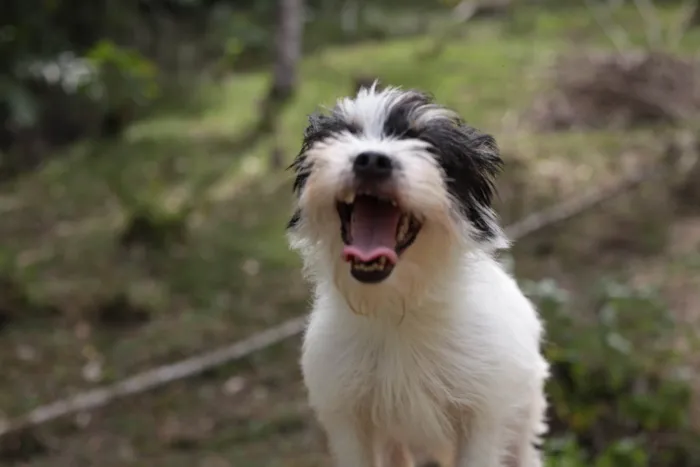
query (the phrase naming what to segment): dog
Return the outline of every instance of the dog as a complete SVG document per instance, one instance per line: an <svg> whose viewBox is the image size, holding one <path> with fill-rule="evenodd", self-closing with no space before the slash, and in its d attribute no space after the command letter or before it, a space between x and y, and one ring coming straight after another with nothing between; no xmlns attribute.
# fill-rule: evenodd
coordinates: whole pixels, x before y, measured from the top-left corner
<svg viewBox="0 0 700 467"><path fill-rule="evenodd" d="M457 467L540 467L543 461L537 445L547 431L545 385L550 369L540 350L544 329L535 309L497 259L496 252L509 246L492 207L495 179L504 165L493 137L467 125L457 113L437 103L428 93L396 87L379 88L377 82L350 97L340 99L332 109L310 115L300 152L290 167L294 172L295 207L288 228L289 244L303 259L304 274L314 286L313 303L302 346L301 367L309 402L325 433L336 467L412 467L415 450L433 453L445 463Z"/></svg>

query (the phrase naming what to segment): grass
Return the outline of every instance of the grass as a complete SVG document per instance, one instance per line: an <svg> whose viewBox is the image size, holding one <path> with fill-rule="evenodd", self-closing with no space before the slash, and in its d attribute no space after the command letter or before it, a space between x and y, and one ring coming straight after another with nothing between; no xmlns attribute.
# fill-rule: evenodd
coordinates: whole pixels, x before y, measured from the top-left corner
<svg viewBox="0 0 700 467"><path fill-rule="evenodd" d="M235 74L226 82L197 91L205 104L196 113L165 114L133 126L120 143L98 147L78 145L68 157L57 159L0 192L0 250L7 269L20 278L34 301L59 308L57 315L19 315L0 333L0 417L17 415L42 403L234 340L306 310L307 290L299 275L299 261L285 246L283 231L290 207L290 175L269 169L270 139L245 147L239 142L255 118L257 102L266 92L267 74ZM616 176L624 161L618 156L624 147L653 145L656 137L652 130L534 135L508 126L508 115L521 112L546 84L542 77L549 59L570 47L569 36L576 33L593 46L606 46L606 39L581 9L536 14L527 9L509 25L488 21L471 25L464 36L450 41L442 53L419 64L416 54L430 44L426 37L330 48L306 58L301 69L303 87L284 114L280 140L289 159L297 152L307 113L350 91L354 75L373 75L388 83L431 90L439 100L460 110L470 123L497 135L508 163L500 203L506 222L540 206ZM23 463L34 467L87 465L154 466L315 466L328 460L305 404L297 367L298 342L293 340L255 356L191 380L41 430L39 436L50 452ZM572 285L604 263L612 271L623 271L621 263L633 259L641 271L669 263L683 273L697 268L699 243L691 239L685 250L665 258L666 239L687 227L687 222L670 217L667 224L648 222L668 207L658 203L643 211L639 197L629 196L609 212L588 215L555 232L524 242L515 249L518 274L522 277L559 276ZM170 208L190 199L197 200L186 243L167 252L123 251L115 241L125 221L124 199L153 199ZM100 303L119 293L148 309L150 320L145 325L120 327L100 325L95 316ZM620 232L642 231L650 238L648 248L600 253L605 242ZM621 18L630 28L633 42L643 38L631 10L622 11ZM692 33L679 47L684 50L697 50L700 34ZM663 283L665 268L645 280ZM620 220L601 229L601 217ZM517 192L513 181L528 182ZM674 16L664 9L664 21Z"/></svg>

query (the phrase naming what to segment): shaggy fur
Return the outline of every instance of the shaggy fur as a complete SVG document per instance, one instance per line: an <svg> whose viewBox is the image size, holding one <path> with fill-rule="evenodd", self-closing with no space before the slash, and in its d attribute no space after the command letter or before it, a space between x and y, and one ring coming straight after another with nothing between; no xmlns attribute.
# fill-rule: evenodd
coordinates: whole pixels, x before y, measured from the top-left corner
<svg viewBox="0 0 700 467"><path fill-rule="evenodd" d="M411 450L418 449L438 454L457 467L538 467L543 464L536 445L546 430L544 385L549 369L539 350L543 329L535 309L493 256L494 250L508 246L492 209L493 181L502 164L494 139L465 124L456 113L434 103L430 95L393 88L379 90L374 86L360 90L356 97L341 99L329 113L311 115L300 154L294 163L296 207L288 228L290 243L303 256L305 273L314 286L313 308L306 332L301 363L310 403L325 430L336 467L412 466ZM411 244L398 253L395 265L386 277L366 279L353 273L355 257L347 251L352 228L341 222L341 205L369 185L372 194L389 198L421 226ZM390 158L391 173L377 182L358 181L357 162L359 154L381 154Z"/></svg>

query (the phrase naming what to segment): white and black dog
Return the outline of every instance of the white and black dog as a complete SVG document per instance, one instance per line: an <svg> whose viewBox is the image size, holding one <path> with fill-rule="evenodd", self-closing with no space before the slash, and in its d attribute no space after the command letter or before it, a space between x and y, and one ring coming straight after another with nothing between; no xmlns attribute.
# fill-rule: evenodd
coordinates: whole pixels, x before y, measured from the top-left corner
<svg viewBox="0 0 700 467"><path fill-rule="evenodd" d="M313 308L304 341L301 363L310 403L326 433L336 467L412 466L412 449L434 452L456 467L539 467L543 463L536 445L546 430L544 385L549 368L540 351L542 327L535 309L493 256L494 250L508 246L491 206L495 177L503 165L494 139L465 124L455 112L436 104L427 94L395 88L377 89L376 85L360 90L356 97L341 99L331 111L310 116L301 151L292 166L295 171L296 210L289 224L290 244L303 255L306 273L314 285Z"/></svg>

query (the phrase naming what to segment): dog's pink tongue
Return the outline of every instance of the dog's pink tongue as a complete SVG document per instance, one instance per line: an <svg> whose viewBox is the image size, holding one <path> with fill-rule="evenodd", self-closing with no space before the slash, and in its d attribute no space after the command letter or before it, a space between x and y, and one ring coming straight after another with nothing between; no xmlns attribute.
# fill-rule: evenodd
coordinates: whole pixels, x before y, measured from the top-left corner
<svg viewBox="0 0 700 467"><path fill-rule="evenodd" d="M364 262L375 260L383 256L393 263L397 262L397 255L395 251L397 226L401 215L400 210L390 203L371 198L359 197L355 200L352 216L350 232L353 243L344 247L343 255L346 262L354 259Z"/></svg>

